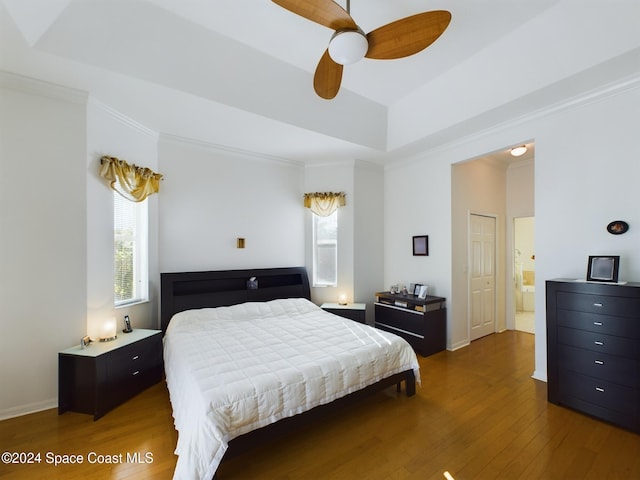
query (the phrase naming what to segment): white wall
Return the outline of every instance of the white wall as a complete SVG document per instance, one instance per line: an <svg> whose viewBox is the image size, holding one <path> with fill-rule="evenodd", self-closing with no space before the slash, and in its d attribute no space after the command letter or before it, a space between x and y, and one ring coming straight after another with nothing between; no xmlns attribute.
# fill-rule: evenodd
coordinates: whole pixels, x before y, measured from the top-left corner
<svg viewBox="0 0 640 480"><path fill-rule="evenodd" d="M534 205L535 195L535 184L534 180L535 166L535 159L528 159L510 164L507 170L507 216L509 220L518 217L531 217L535 215Z"/></svg>
<svg viewBox="0 0 640 480"><path fill-rule="evenodd" d="M484 158L452 165L452 258L451 266L452 274L452 298L457 299L451 304L448 326L448 348L454 349L468 344L470 340L468 303L469 293L469 214L477 214L491 216L496 219L495 264L495 288L496 296L495 315L497 332L506 329L505 310L505 291L506 287L505 274L505 234L507 166Z"/></svg>
<svg viewBox="0 0 640 480"><path fill-rule="evenodd" d="M384 267L384 170L380 167L362 162L356 162L354 170L354 195L352 200L354 204L354 242L353 246L354 266L354 286L353 301L367 304L367 323L373 324L375 293L385 290L383 265Z"/></svg>
<svg viewBox="0 0 640 480"><path fill-rule="evenodd" d="M421 283L429 286L429 294L447 298L446 307L451 310L451 257L452 253L451 232L451 166L436 153L426 155L418 159L390 166L385 170L384 213L385 224L384 233L384 289L388 290L391 284L407 285L411 283ZM416 235L429 235L429 256L413 256L412 239Z"/></svg>
<svg viewBox="0 0 640 480"><path fill-rule="evenodd" d="M161 272L300 266L305 265L304 248L303 166L296 164L283 162L246 153L230 151L161 135L159 145L159 168L164 177L159 203L160 209L159 243ZM237 237L246 238L246 249L235 248Z"/></svg>
<svg viewBox="0 0 640 480"><path fill-rule="evenodd" d="M158 319L159 284L158 261L158 196L163 194L163 183L158 194L148 197L149 253L149 301L129 306L114 308L113 280L114 276L113 249L113 191L99 175L100 159L103 155L116 157L136 165L158 171L157 148L158 135L92 98L87 109L87 153L86 157L87 193L87 333L93 337L99 336L101 326L106 319L115 318L119 327L123 326L124 315L129 315L133 328L159 328Z"/></svg>
<svg viewBox="0 0 640 480"><path fill-rule="evenodd" d="M442 237L428 259L442 255L452 258L446 246L451 244L452 234L448 224L452 213L447 186L451 180L450 164L504 148L530 138L535 140L536 292L544 292L544 280L559 277L584 278L588 254L619 254L621 258L620 280L640 280L640 257L637 253L640 242L640 229L634 229L634 225L640 225L640 190L636 187L640 174L640 164L634 156L637 126L640 122L640 89L632 83L622 82L599 92L592 92L584 98L574 98L545 112L539 111L532 117L469 137L401 165L388 168L385 181L385 216L386 220L385 279L387 283L416 275L416 265L408 260L406 243L410 232L419 226ZM535 378L546 379L546 357L545 294L536 294L536 319ZM429 265L429 277L439 293L448 297L448 305L467 300L449 296L452 279L450 263L431 261ZM609 235L605 225L616 219L625 220L630 224L629 233L619 236ZM403 199L403 209L397 209L398 199ZM461 331L462 327L454 323L453 332ZM417 178L423 179L424 185L417 185Z"/></svg>
<svg viewBox="0 0 640 480"><path fill-rule="evenodd" d="M86 97L83 93L30 81L12 82L12 88L5 88L0 81L0 265L1 278L0 299L0 418L57 406L57 351L78 343L85 333L87 260L86 253Z"/></svg>

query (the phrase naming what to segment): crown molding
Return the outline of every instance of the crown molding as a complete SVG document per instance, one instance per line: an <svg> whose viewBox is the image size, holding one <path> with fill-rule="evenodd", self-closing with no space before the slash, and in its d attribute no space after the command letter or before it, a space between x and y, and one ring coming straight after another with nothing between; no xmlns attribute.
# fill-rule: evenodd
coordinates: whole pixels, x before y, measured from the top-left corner
<svg viewBox="0 0 640 480"><path fill-rule="evenodd" d="M21 92L82 105L86 105L88 101L89 95L87 92L41 80L5 71L0 70L0 87L9 89Z"/></svg>
<svg viewBox="0 0 640 480"><path fill-rule="evenodd" d="M158 141L160 134L156 131L134 120L93 97L89 97L89 105L98 109L119 123L142 134L149 136Z"/></svg>
<svg viewBox="0 0 640 480"><path fill-rule="evenodd" d="M185 145L217 153L222 153L245 158L249 157L253 160L258 160L287 166L300 167L304 166L303 162L286 159L274 156L239 148L222 145L166 133L160 133L159 138L160 141Z"/></svg>

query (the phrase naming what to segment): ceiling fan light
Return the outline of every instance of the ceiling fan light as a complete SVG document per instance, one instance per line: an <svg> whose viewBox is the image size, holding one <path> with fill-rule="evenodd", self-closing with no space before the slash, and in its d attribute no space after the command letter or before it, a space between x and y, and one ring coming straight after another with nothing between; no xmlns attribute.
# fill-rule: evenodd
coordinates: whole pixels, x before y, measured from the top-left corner
<svg viewBox="0 0 640 480"><path fill-rule="evenodd" d="M525 145L521 145L513 148L510 150L510 154L515 157L518 157L523 155L527 151L527 147Z"/></svg>
<svg viewBox="0 0 640 480"><path fill-rule="evenodd" d="M361 30L340 30L335 32L330 41L328 50L331 57L335 62L342 65L346 65L354 63L362 59L368 51L368 42L366 37Z"/></svg>

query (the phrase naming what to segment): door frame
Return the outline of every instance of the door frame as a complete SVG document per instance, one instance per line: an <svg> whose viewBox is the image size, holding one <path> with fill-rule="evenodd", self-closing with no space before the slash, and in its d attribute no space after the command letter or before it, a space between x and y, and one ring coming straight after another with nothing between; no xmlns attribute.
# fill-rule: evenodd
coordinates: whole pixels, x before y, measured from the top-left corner
<svg viewBox="0 0 640 480"><path fill-rule="evenodd" d="M469 342L471 342L471 316L472 312L471 303L471 275L472 271L471 258L471 216L477 216L488 217L494 219L494 278L493 301L493 327L494 333L498 332L497 309L498 262L497 256L498 250L498 240L497 236L499 215L495 214L471 210L467 210L467 260L466 264L468 265L467 272L466 286L467 292L467 337Z"/></svg>

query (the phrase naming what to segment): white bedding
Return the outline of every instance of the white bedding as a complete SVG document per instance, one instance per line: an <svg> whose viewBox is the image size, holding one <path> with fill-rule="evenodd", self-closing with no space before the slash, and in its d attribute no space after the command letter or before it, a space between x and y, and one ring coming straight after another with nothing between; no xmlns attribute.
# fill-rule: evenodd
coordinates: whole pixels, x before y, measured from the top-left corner
<svg viewBox="0 0 640 480"><path fill-rule="evenodd" d="M176 314L171 320L164 339L164 356L166 375L176 428L179 436L176 451L178 458L174 479L211 479L224 455L229 441L237 436L336 399L363 388L393 374L413 369L418 383L420 379L417 358L408 343L400 337L326 312L306 299L287 299L261 303L248 303L227 307L186 311Z"/></svg>

